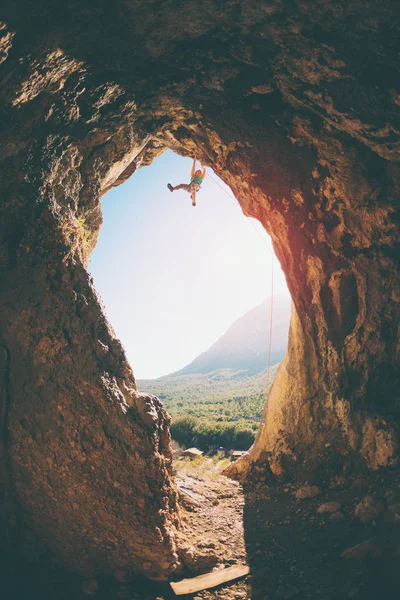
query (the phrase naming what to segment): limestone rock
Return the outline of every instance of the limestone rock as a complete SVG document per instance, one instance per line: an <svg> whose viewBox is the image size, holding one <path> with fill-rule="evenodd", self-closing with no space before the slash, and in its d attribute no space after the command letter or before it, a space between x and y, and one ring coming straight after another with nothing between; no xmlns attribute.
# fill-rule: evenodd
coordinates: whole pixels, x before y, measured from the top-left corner
<svg viewBox="0 0 400 600"><path fill-rule="evenodd" d="M354 511L354 515L358 518L363 522L370 521L374 519L383 512L384 508L383 502L374 498L368 494L361 502L357 504Z"/></svg>
<svg viewBox="0 0 400 600"><path fill-rule="evenodd" d="M330 483L330 488L333 489L343 488L345 486L346 482L345 476L343 475L337 475Z"/></svg>
<svg viewBox="0 0 400 600"><path fill-rule="evenodd" d="M399 525L400 523L400 504L391 504L385 514L385 519L386 521L395 525Z"/></svg>
<svg viewBox="0 0 400 600"><path fill-rule="evenodd" d="M351 559L362 560L368 558L376 558L380 557L383 553L383 549L382 545L378 542L376 538L370 538L348 549L342 553L341 557L347 559Z"/></svg>
<svg viewBox="0 0 400 600"><path fill-rule="evenodd" d="M178 489L178 493L179 497L180 505L188 511L190 512L197 509L201 507L201 503L196 499L192 497L188 491L182 489Z"/></svg>
<svg viewBox="0 0 400 600"><path fill-rule="evenodd" d="M320 487L307 485L298 489L295 493L296 498L299 499L310 499L315 497L321 493Z"/></svg>
<svg viewBox="0 0 400 600"><path fill-rule="evenodd" d="M387 503L387 508L384 515L385 521L396 525L400 524L400 489L389 489L385 494L385 499Z"/></svg>
<svg viewBox="0 0 400 600"><path fill-rule="evenodd" d="M282 476L284 472L284 470L280 461L278 460L271 460L269 464L271 471L275 476Z"/></svg>
<svg viewBox="0 0 400 600"><path fill-rule="evenodd" d="M330 515L330 520L333 521L343 521L344 519L344 514L340 511L338 512L336 512Z"/></svg>
<svg viewBox="0 0 400 600"><path fill-rule="evenodd" d="M317 508L317 512L320 514L324 514L337 513L341 507L341 504L337 502L328 502L322 504Z"/></svg>
<svg viewBox="0 0 400 600"><path fill-rule="evenodd" d="M113 575L114 575L115 580L121 583L127 583L132 580L132 573L129 569L125 568L126 569L119 569L115 570Z"/></svg>
<svg viewBox="0 0 400 600"><path fill-rule="evenodd" d="M218 556L212 550L204 551L200 551L192 546L182 545L180 549L180 554L183 562L186 567L191 570L194 574L199 575L212 570L218 564Z"/></svg>
<svg viewBox="0 0 400 600"><path fill-rule="evenodd" d="M258 219L269 233L294 303L287 352L271 389L255 444L246 456L230 467L230 474L241 478L269 476L268 464L276 460L297 481L352 460L374 470L396 466L399 455L398 384L400 373L397 324L400 320L399 211L400 168L398 58L392 47L400 26L397 3L352 1L349 10L330 2L224 2L204 1L198 19L199 3L189 0L181 3L72 0L67 2L17 0L3 3L0 30L0 174L0 331L7 364L1 387L0 473L13 473L5 482L9 505L0 509L11 524L23 506L23 526L10 533L22 548L29 530L40 540L44 554L87 579L133 564L135 571L157 579L167 579L180 567L176 542L179 512L170 461L169 417L158 399L140 394L124 351L113 331L86 267L101 228L101 197L155 159L168 148L186 157L196 155L228 184L245 214Z"/></svg>

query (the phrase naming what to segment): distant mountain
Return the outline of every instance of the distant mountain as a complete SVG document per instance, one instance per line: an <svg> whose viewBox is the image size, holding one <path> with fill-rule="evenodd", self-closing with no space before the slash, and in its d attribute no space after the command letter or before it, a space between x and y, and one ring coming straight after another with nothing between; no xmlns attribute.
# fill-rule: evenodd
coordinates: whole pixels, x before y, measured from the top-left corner
<svg viewBox="0 0 400 600"><path fill-rule="evenodd" d="M138 388L142 391L158 395L165 403L168 410L173 418L188 416L212 422L234 422L243 420L256 430L265 402L269 336L270 310L270 300L267 300L235 321L225 334L205 352L198 356L194 361L178 372L152 380L137 380ZM290 297L274 297L272 348L269 387L275 376L279 362L285 357L291 309Z"/></svg>
<svg viewBox="0 0 400 600"><path fill-rule="evenodd" d="M247 375L258 373L266 369L268 358L270 315L270 298L258 306L252 309L234 322L224 335L207 350L196 358L188 365L172 375L206 374L219 369L232 369L236 371L247 371ZM289 297L283 296L274 297L272 336L271 365L279 363L285 356L287 346L288 332L291 310L291 301Z"/></svg>

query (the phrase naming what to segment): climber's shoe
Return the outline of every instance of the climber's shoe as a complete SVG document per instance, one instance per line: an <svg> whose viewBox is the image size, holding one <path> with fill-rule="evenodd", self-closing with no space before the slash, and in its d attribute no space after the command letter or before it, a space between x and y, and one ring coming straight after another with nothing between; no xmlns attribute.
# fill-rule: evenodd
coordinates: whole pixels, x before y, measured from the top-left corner
<svg viewBox="0 0 400 600"><path fill-rule="evenodd" d="M175 190L173 190L173 186L169 183L168 182L167 186L171 193L172 192Z"/></svg>
<svg viewBox="0 0 400 600"><path fill-rule="evenodd" d="M191 196L192 200L192 206L196 206L196 200L194 196Z"/></svg>

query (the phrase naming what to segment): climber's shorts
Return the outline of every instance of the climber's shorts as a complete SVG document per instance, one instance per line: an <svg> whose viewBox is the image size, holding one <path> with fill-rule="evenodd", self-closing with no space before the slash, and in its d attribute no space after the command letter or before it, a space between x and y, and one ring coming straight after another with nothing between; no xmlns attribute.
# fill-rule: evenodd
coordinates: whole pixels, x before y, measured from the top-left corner
<svg viewBox="0 0 400 600"><path fill-rule="evenodd" d="M199 192L201 187L199 183L194 181L188 185L188 189L187 191L191 193L195 193Z"/></svg>

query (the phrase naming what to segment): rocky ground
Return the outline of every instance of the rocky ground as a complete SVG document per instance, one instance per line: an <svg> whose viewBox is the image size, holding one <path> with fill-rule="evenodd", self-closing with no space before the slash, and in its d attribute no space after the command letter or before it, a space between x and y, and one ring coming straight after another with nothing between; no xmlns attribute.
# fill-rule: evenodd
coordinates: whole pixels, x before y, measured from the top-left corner
<svg viewBox="0 0 400 600"><path fill-rule="evenodd" d="M211 459L178 462L177 480L181 495L184 545L187 577L240 563L248 564L251 569L250 575L237 582L181 598L185 600L264 600L285 599L336 600L349 598L394 600L400 598L400 473L367 478L359 475L329 477L318 486L309 484L293 484L274 479L263 483L241 485L219 474L227 461L216 462ZM169 600L175 597L168 584L152 583L143 579L125 582L122 573L120 580L74 581L47 571L45 575L46 587L52 586L48 598L83 598L141 600ZM33 598L25 587L26 596L9 594L5 598Z"/></svg>
<svg viewBox="0 0 400 600"><path fill-rule="evenodd" d="M219 560L218 568L241 562L250 564L252 574L240 582L196 594L197 600L232 599L263 599L288 598L328 600L343 598L400 598L400 549L398 531L400 520L400 479L398 475L389 482L382 477L377 476L373 478L337 476L319 487L315 486L274 483L242 486L221 476L214 480L201 480L186 474L184 479L178 477L180 487L192 494L198 503L188 518L192 528L188 532L188 540L204 552L206 548L212 548Z"/></svg>
<svg viewBox="0 0 400 600"><path fill-rule="evenodd" d="M371 478L356 475L345 477L341 475L326 480L319 486L272 482L243 486L222 476L209 478L204 470L195 469L177 473L178 484L187 499L185 520L187 544L198 549L197 565L189 553L188 563L195 575L218 563L215 568L223 568L242 562L251 566L251 574L241 581L212 590L202 592L183 598L198 600L259 600L288 599L337 600L343 598L375 599L381 597L387 600L400 598L400 550L398 530L400 522L400 475L391 473L390 479L378 475ZM168 598L173 596L161 592L147 598Z"/></svg>

